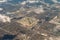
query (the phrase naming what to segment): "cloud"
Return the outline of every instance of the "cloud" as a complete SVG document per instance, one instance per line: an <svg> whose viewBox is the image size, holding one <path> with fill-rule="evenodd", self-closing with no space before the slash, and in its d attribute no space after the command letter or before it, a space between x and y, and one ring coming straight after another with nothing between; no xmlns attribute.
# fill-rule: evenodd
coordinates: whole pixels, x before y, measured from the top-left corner
<svg viewBox="0 0 60 40"><path fill-rule="evenodd" d="M2 9L4 8L0 8L0 11L4 10Z"/></svg>
<svg viewBox="0 0 60 40"><path fill-rule="evenodd" d="M30 0L26 2L33 3L38 3L40 1Z"/></svg>
<svg viewBox="0 0 60 40"><path fill-rule="evenodd" d="M3 23L7 22L11 22L11 18L7 16L3 15L0 14L0 22L5 22Z"/></svg>
<svg viewBox="0 0 60 40"><path fill-rule="evenodd" d="M25 5L26 3L26 1L24 1L20 4Z"/></svg>
<svg viewBox="0 0 60 40"><path fill-rule="evenodd" d="M51 0L55 3L60 3L60 2L57 1L59 0Z"/></svg>
<svg viewBox="0 0 60 40"><path fill-rule="evenodd" d="M0 4L2 2L7 2L7 0L0 0Z"/></svg>

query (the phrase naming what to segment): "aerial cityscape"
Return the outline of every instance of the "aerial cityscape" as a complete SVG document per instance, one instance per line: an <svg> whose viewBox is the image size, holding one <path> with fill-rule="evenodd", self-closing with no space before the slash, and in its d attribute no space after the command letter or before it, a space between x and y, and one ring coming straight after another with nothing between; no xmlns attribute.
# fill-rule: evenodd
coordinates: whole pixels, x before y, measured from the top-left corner
<svg viewBox="0 0 60 40"><path fill-rule="evenodd" d="M0 40L60 40L60 0L0 0Z"/></svg>

